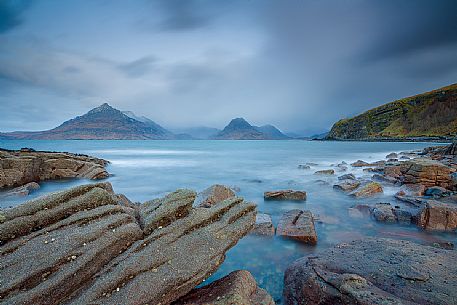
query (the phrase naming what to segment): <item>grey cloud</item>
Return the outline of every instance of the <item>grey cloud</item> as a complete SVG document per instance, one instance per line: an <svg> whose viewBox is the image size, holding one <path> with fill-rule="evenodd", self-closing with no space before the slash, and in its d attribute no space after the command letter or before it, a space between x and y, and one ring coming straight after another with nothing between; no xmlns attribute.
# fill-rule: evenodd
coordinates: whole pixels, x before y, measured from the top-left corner
<svg viewBox="0 0 457 305"><path fill-rule="evenodd" d="M22 24L23 21L21 16L24 10L27 9L32 2L32 0L28 1L24 0L2 0L0 3L0 34L8 31Z"/></svg>
<svg viewBox="0 0 457 305"><path fill-rule="evenodd" d="M121 64L118 66L120 70L130 77L135 77L133 78L139 77L149 72L153 69L154 63L158 60L153 56L146 56L127 63Z"/></svg>

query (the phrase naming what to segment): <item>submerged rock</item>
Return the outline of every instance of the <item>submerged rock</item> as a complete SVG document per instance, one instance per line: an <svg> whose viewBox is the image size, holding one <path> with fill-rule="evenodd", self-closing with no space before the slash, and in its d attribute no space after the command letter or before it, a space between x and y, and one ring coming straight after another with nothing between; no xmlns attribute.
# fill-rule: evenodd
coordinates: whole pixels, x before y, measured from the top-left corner
<svg viewBox="0 0 457 305"><path fill-rule="evenodd" d="M425 194L427 196L441 197L444 196L449 195L449 191L446 189L442 187L437 186L433 186L426 189Z"/></svg>
<svg viewBox="0 0 457 305"><path fill-rule="evenodd" d="M424 229L428 230L443 231L455 231L457 228L457 204L449 204L440 202L433 200L429 200L426 204L425 208L420 213L418 221L418 225Z"/></svg>
<svg viewBox="0 0 457 305"><path fill-rule="evenodd" d="M192 208L196 193L188 190L178 190L164 197L133 208L119 204L109 183L82 186L36 199L2 212L0 227L1 282L0 297L7 304L109 304L168 304L183 296L214 272L224 260L226 251L251 230L255 220L255 206L244 202L242 198L233 197L208 208Z"/></svg>
<svg viewBox="0 0 457 305"><path fill-rule="evenodd" d="M352 196L358 198L363 198L372 196L383 192L383 188L382 187L379 183L375 182L370 182L362 185L350 194Z"/></svg>
<svg viewBox="0 0 457 305"><path fill-rule="evenodd" d="M304 211L295 209L286 212L283 214L278 224L276 232L277 235L286 237L296 239L300 241L314 245L317 243L317 237L314 226L313 214L309 211Z"/></svg>
<svg viewBox="0 0 457 305"><path fill-rule="evenodd" d="M339 190L346 192L349 192L354 190L361 185L360 181L354 180L344 180L332 186L334 189Z"/></svg>
<svg viewBox="0 0 457 305"><path fill-rule="evenodd" d="M361 167L370 166L370 164L362 160L357 160L356 162L352 163L351 162L351 166L356 167Z"/></svg>
<svg viewBox="0 0 457 305"><path fill-rule="evenodd" d="M325 170L320 170L315 172L314 174L327 175L334 175L335 171L332 169L329 169Z"/></svg>
<svg viewBox="0 0 457 305"><path fill-rule="evenodd" d="M298 165L298 169L308 170L312 168L308 165Z"/></svg>
<svg viewBox="0 0 457 305"><path fill-rule="evenodd" d="M401 240L367 238L363 240L354 241L348 244L342 244L328 250L299 259L289 266L285 272L284 289L284 304L289 305L302 304L319 304L323 305L346 304L454 304L457 297L457 291L454 286L457 281L457 252L417 244L412 242Z"/></svg>
<svg viewBox="0 0 457 305"><path fill-rule="evenodd" d="M224 200L235 196L234 191L230 188L223 185L216 184L211 186L198 194L194 204L194 206L205 207L210 207L215 204Z"/></svg>
<svg viewBox="0 0 457 305"><path fill-rule="evenodd" d="M251 234L259 235L274 236L275 232L275 229L270 215L262 213L257 213L256 218L255 224L252 230L251 229Z"/></svg>
<svg viewBox="0 0 457 305"><path fill-rule="evenodd" d="M374 174L372 177L373 180L376 181L384 183L391 184L393 185L398 183L398 180L396 178L379 174Z"/></svg>
<svg viewBox="0 0 457 305"><path fill-rule="evenodd" d="M389 159L398 159L398 154L393 152L394 153L391 153L385 156L387 157L384 158Z"/></svg>
<svg viewBox="0 0 457 305"><path fill-rule="evenodd" d="M40 189L40 185L38 183L34 182L30 182L22 186L14 188L6 192L2 193L0 193L0 198L11 197L18 197L27 196L32 192L36 190Z"/></svg>
<svg viewBox="0 0 457 305"><path fill-rule="evenodd" d="M275 303L270 295L263 289L259 288L253 276L247 271L243 270L234 271L226 276L206 286L192 290L190 293L172 304L175 305L255 305L274 305Z"/></svg>
<svg viewBox="0 0 457 305"><path fill-rule="evenodd" d="M264 193L264 199L267 200L279 200L283 201L287 200L292 201L305 201L307 197L307 195L305 191L285 190L280 190L276 191L269 191Z"/></svg>
<svg viewBox="0 0 457 305"><path fill-rule="evenodd" d="M356 176L355 178L354 174L350 173L349 174L345 174L341 176L338 177L338 180L356 180Z"/></svg>
<svg viewBox="0 0 457 305"><path fill-rule="evenodd" d="M68 178L77 178L98 179L107 178L109 175L105 168L109 161L88 156L69 153L47 152L38 152L30 150L12 151L0 149L0 189L8 187L20 186L30 182L37 182L45 180Z"/></svg>

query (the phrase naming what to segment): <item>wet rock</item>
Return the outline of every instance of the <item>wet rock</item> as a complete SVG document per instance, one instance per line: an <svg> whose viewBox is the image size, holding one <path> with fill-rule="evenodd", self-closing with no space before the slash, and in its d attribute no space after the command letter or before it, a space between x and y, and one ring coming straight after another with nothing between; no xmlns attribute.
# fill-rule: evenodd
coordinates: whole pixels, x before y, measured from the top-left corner
<svg viewBox="0 0 457 305"><path fill-rule="evenodd" d="M340 304L455 304L457 293L455 286L457 279L457 266L455 262L457 258L457 252L417 244L412 242L401 240L367 238L340 245L328 250L298 260L288 267L285 273L284 304L289 305L302 304L320 304L325 305Z"/></svg>
<svg viewBox="0 0 457 305"><path fill-rule="evenodd" d="M285 190L280 190L276 191L269 191L264 193L264 199L266 200L289 201L305 201L307 196L305 191Z"/></svg>
<svg viewBox="0 0 457 305"><path fill-rule="evenodd" d="M22 186L14 188L6 192L2 193L0 193L0 198L11 197L20 197L27 196L32 192L39 189L40 187L39 183L34 182L30 182Z"/></svg>
<svg viewBox="0 0 457 305"><path fill-rule="evenodd" d="M334 189L346 192L349 192L354 190L358 187L359 187L361 183L359 181L355 180L343 180L333 186Z"/></svg>
<svg viewBox="0 0 457 305"><path fill-rule="evenodd" d="M298 165L298 169L308 170L312 168L308 165Z"/></svg>
<svg viewBox="0 0 457 305"><path fill-rule="evenodd" d="M377 167L373 168L371 167L367 167L369 168L365 168L364 167L363 172L371 172L382 173L384 172L384 168L382 167Z"/></svg>
<svg viewBox="0 0 457 305"><path fill-rule="evenodd" d="M215 204L224 200L236 196L233 190L223 185L216 184L206 189L198 194L194 204L194 206L205 207L210 207Z"/></svg>
<svg viewBox="0 0 457 305"><path fill-rule="evenodd" d="M385 158L388 159L398 159L398 154L393 152L393 153L388 154Z"/></svg>
<svg viewBox="0 0 457 305"><path fill-rule="evenodd" d="M372 180L377 181L382 183L391 184L393 185L398 183L398 180L395 178L390 176L386 176L378 174L374 174L372 177Z"/></svg>
<svg viewBox="0 0 457 305"><path fill-rule="evenodd" d="M138 218L132 215L132 208L120 205L109 183L82 186L36 199L9 210L3 211L0 227L1 284L0 295L5 304L122 304L168 304L186 294L216 270L223 261L227 250L252 229L255 219L255 206L244 202L242 198L233 197L208 208L193 208L192 204L196 196L195 191L179 190L164 197L139 206Z"/></svg>
<svg viewBox="0 0 457 305"><path fill-rule="evenodd" d="M191 292L179 300L173 303L173 305L256 305L274 305L275 303L270 295L263 289L259 288L253 276L248 271L242 270L234 271L228 275L206 286L192 290Z"/></svg>
<svg viewBox="0 0 457 305"><path fill-rule="evenodd" d="M427 199L415 196L410 196L404 195L404 196L396 194L395 197L396 199L414 206L417 207L425 207L425 206L429 200Z"/></svg>
<svg viewBox="0 0 457 305"><path fill-rule="evenodd" d="M402 174L401 170L401 166L397 165L392 165L390 166L386 166L383 171L385 176L393 177L395 178L399 178Z"/></svg>
<svg viewBox="0 0 457 305"><path fill-rule="evenodd" d="M421 184L427 187L436 186L447 187L451 185L452 183L450 175L451 171L449 167L437 161L423 158L420 158L404 162L406 163L401 167L401 171L403 176L403 182L407 184Z"/></svg>
<svg viewBox="0 0 457 305"><path fill-rule="evenodd" d="M407 156L402 156L401 155L400 160L410 160L411 158Z"/></svg>
<svg viewBox="0 0 457 305"><path fill-rule="evenodd" d="M307 162L306 165L311 166L318 166L318 164L316 163L311 162Z"/></svg>
<svg viewBox="0 0 457 305"><path fill-rule="evenodd" d="M396 196L422 196L426 193L425 192L426 187L420 184L403 184L400 189L396 194Z"/></svg>
<svg viewBox="0 0 457 305"><path fill-rule="evenodd" d="M262 213L257 213L256 218L255 224L252 230L251 229L251 234L259 235L274 236L275 232L275 229L270 215Z"/></svg>
<svg viewBox="0 0 457 305"><path fill-rule="evenodd" d="M428 230L443 231L455 231L457 228L457 204L449 204L433 200L429 200L426 204L425 208L420 213L418 221L418 225L424 229Z"/></svg>
<svg viewBox="0 0 457 305"><path fill-rule="evenodd" d="M442 187L437 186L433 186L426 189L425 194L427 196L441 197L444 196L449 195L449 191L446 189Z"/></svg>
<svg viewBox="0 0 457 305"><path fill-rule="evenodd" d="M354 218L362 218L371 214L371 206L366 204L358 204L353 207L348 209L348 215Z"/></svg>
<svg viewBox="0 0 457 305"><path fill-rule="evenodd" d="M351 166L356 167L363 167L370 166L370 164L362 160L357 160L356 162L352 163L351 162Z"/></svg>
<svg viewBox="0 0 457 305"><path fill-rule="evenodd" d="M371 182L364 184L351 193L349 194L352 196L358 198L363 198L373 196L379 193L382 193L383 191L382 187L379 183L375 182Z"/></svg>
<svg viewBox="0 0 457 305"><path fill-rule="evenodd" d="M104 167L108 164L108 161L84 155L80 155L68 153L44 152L39 152L26 150L22 151L0 150L0 189L8 187L21 186L30 182L67 178L77 178L100 179L110 176Z"/></svg>
<svg viewBox="0 0 457 305"><path fill-rule="evenodd" d="M314 222L312 214L310 211L306 211L295 209L286 212L283 214L278 224L276 232L277 235L286 237L298 240L307 243L314 245L317 243L317 237L314 226Z"/></svg>
<svg viewBox="0 0 457 305"><path fill-rule="evenodd" d="M395 214L393 212L392 206L388 203L378 203L371 209L371 213L375 219L376 220L380 222L388 222L393 223L397 221Z"/></svg>
<svg viewBox="0 0 457 305"><path fill-rule="evenodd" d="M350 173L349 174L345 174L341 176L338 177L338 180L356 180L356 176L355 178L354 174Z"/></svg>
<svg viewBox="0 0 457 305"><path fill-rule="evenodd" d="M329 169L325 170L320 170L315 172L314 174L323 175L334 175L335 171L332 169Z"/></svg>
<svg viewBox="0 0 457 305"><path fill-rule="evenodd" d="M451 179L453 184L456 185L457 185L457 172L455 172L451 174Z"/></svg>

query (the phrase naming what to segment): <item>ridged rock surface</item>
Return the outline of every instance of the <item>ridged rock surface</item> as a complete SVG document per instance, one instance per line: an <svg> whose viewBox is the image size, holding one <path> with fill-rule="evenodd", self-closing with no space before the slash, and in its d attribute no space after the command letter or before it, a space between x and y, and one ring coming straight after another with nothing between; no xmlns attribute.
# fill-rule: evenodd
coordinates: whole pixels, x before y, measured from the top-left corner
<svg viewBox="0 0 457 305"><path fill-rule="evenodd" d="M235 197L218 203L210 208L192 208L196 193L188 190L178 190L164 197L138 206L130 207L122 204L121 196L115 196L109 183L102 183L78 187L33 200L12 209L0 212L0 301L4 304L168 304L183 296L213 273L224 260L226 251L251 230L255 220L255 206L244 202L242 198Z"/></svg>
<svg viewBox="0 0 457 305"><path fill-rule="evenodd" d="M440 202L434 200L430 200L422 210L419 216L418 225L424 229L428 230L441 231L455 231L457 228L457 204L446 203Z"/></svg>
<svg viewBox="0 0 457 305"><path fill-rule="evenodd" d="M79 155L70 153L50 152L43 152L27 150L21 151L16 151L0 150L0 189L3 188L23 185L30 182L37 182L45 180L67 178L76 178L99 179L108 177L109 175L105 168L109 161L84 155Z"/></svg>
<svg viewBox="0 0 457 305"><path fill-rule="evenodd" d="M419 184L423 185L427 187L436 186L447 187L452 184L452 180L450 176L452 170L447 166L437 161L432 160L424 158L419 158L410 161L406 161L401 168L403 183L408 184Z"/></svg>
<svg viewBox="0 0 457 305"><path fill-rule="evenodd" d="M277 227L276 234L281 236L298 240L302 242L307 243L314 245L317 243L317 236L314 225L314 220L313 216L311 212L306 210L305 211L294 209L286 212L282 215Z"/></svg>
<svg viewBox="0 0 457 305"><path fill-rule="evenodd" d="M274 305L275 303L270 295L263 289L258 287L254 278L247 270L239 270L233 272L226 276L204 287L193 290L187 295L173 304L174 305Z"/></svg>
<svg viewBox="0 0 457 305"><path fill-rule="evenodd" d="M293 305L318 304L323 305L346 304L444 304L448 305L456 304L457 294L455 287L457 280L457 251L440 249L407 241L386 239L365 239L337 246L331 249L298 260L288 267L285 273L284 305Z"/></svg>

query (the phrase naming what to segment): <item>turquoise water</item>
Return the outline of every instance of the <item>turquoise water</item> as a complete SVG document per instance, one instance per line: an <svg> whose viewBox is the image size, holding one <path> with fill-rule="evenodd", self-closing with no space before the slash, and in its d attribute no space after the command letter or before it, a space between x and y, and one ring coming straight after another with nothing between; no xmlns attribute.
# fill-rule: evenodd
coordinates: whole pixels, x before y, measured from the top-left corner
<svg viewBox="0 0 457 305"><path fill-rule="evenodd" d="M221 277L236 269L247 269L255 276L260 286L268 290L279 303L282 293L283 271L292 261L307 254L327 248L335 244L369 236L379 236L414 240L425 244L440 241L457 242L455 234L426 233L411 225L388 225L377 223L370 219L350 218L347 209L357 203L386 202L402 205L392 197L399 188L385 185L384 194L373 198L356 200L332 189L338 175L351 172L360 177L371 177L360 169L350 169L346 172L338 172L332 177L313 175L316 170L335 168L334 165L344 161L348 163L361 159L369 162L384 159L388 153L419 149L436 144L424 143L404 143L334 142L298 141L0 141L0 148L17 149L24 147L31 147L37 150L66 151L91 155L109 160L108 171L113 175L106 180L111 182L116 192L124 194L133 201L141 202L161 196L178 188L189 188L199 191L213 184L224 184L239 190L238 195L257 204L259 211L271 214L276 225L282 213L291 209L308 209L324 221L316 223L319 244L314 247L279 238L247 236L228 252L225 262L207 282ZM289 188L308 191L308 200L304 203L263 201L263 191ZM41 183L42 188L27 199L80 184L92 183L86 180L65 180L55 182ZM24 202L25 198L0 202L1 209ZM311 170L297 169L298 165L306 162L317 163Z"/></svg>

